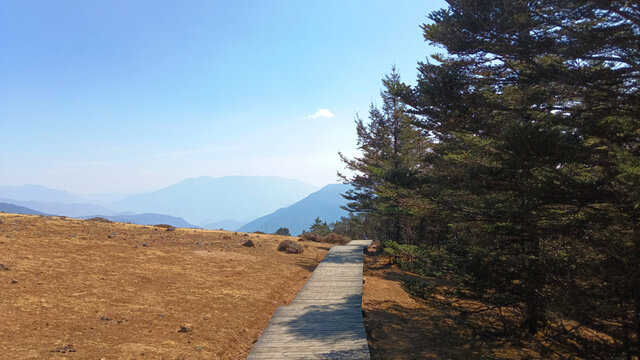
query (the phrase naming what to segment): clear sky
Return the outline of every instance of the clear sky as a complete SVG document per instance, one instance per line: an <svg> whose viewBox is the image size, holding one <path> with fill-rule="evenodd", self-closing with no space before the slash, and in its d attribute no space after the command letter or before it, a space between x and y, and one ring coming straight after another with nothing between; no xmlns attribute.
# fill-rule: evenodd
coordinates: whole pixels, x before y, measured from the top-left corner
<svg viewBox="0 0 640 360"><path fill-rule="evenodd" d="M354 115L366 117L369 104L378 102L382 76L395 64L406 82L415 81L417 62L435 51L424 42L419 25L427 21L426 14L447 4L443 1L384 0L292 1L204 1L68 0L54 1L4 0L0 12L0 185L39 184L81 193L151 191L194 176L269 175L294 178L320 186L337 181L336 171L342 168L336 152L356 154Z"/></svg>

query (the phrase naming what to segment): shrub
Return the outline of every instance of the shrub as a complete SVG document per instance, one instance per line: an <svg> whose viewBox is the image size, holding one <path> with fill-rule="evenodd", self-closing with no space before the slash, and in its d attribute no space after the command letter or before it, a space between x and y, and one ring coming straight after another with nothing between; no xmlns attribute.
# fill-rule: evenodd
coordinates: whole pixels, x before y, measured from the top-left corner
<svg viewBox="0 0 640 360"><path fill-rule="evenodd" d="M107 223L113 223L113 221L107 219L102 217L93 217L86 220L89 221L100 222Z"/></svg>
<svg viewBox="0 0 640 360"><path fill-rule="evenodd" d="M175 231L176 228L174 226L166 224L157 224L156 227L165 228L167 232L168 231Z"/></svg>
<svg viewBox="0 0 640 360"><path fill-rule="evenodd" d="M338 244L343 245L348 243L349 239L346 237L342 235L335 233L332 232L327 235L323 237L322 236L321 242L325 243L334 244Z"/></svg>
<svg viewBox="0 0 640 360"><path fill-rule="evenodd" d="M315 232L310 232L308 233L304 233L299 236L305 240L316 242L326 243L333 244L339 244L343 245L349 243L349 238L339 234L335 233L330 233L325 236L322 236Z"/></svg>
<svg viewBox="0 0 640 360"><path fill-rule="evenodd" d="M289 229L285 227L281 227L273 234L278 235L287 236L291 236Z"/></svg>
<svg viewBox="0 0 640 360"><path fill-rule="evenodd" d="M316 233L311 232L309 233L304 233L299 236L304 239L304 240L316 242L321 242L322 238L322 236L321 236Z"/></svg>
<svg viewBox="0 0 640 360"><path fill-rule="evenodd" d="M384 241L384 252L388 255L394 257L399 258L405 261L412 261L416 259L420 250L416 245L399 244L393 241Z"/></svg>
<svg viewBox="0 0 640 360"><path fill-rule="evenodd" d="M282 251L287 253L296 254L302 253L304 250L303 246L291 240L285 240L280 243L278 247L278 251Z"/></svg>
<svg viewBox="0 0 640 360"><path fill-rule="evenodd" d="M402 287L409 293L417 297L424 299L428 299L432 295L434 291L434 287L427 282L423 280L409 279L402 279Z"/></svg>
<svg viewBox="0 0 640 360"><path fill-rule="evenodd" d="M264 232L260 231L256 231L252 233L256 234L266 234Z"/></svg>

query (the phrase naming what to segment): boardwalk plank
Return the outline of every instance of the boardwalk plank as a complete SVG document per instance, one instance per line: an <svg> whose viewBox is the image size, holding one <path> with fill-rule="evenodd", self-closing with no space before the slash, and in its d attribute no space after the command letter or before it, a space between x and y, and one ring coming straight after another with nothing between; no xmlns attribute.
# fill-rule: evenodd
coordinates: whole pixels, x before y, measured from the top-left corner
<svg viewBox="0 0 640 360"><path fill-rule="evenodd" d="M279 359L341 359L366 360L370 359L361 309L362 283L363 268L362 263L362 250L372 242L360 240L351 242L347 245L332 247L323 260L313 273L291 304L277 309L267 327L259 338L248 358L256 360Z"/></svg>

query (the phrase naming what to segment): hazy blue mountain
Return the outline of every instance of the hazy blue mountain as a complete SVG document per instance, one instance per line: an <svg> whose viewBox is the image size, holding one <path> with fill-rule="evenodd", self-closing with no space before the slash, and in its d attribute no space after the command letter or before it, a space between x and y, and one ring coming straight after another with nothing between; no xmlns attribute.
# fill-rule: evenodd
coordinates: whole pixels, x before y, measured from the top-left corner
<svg viewBox="0 0 640 360"><path fill-rule="evenodd" d="M4 199L0 198L0 202L8 203L32 209L38 211L50 214L62 216L75 217L89 216L93 214L116 215L120 214L120 213L104 207L92 204L73 204L57 202L24 201L9 199Z"/></svg>
<svg viewBox="0 0 640 360"><path fill-rule="evenodd" d="M131 211L135 213L161 213L181 217L191 223L202 226L225 219L240 221L259 217L294 202L316 190L315 186L296 180L271 177L230 176L221 178L201 177L188 179L176 184L153 192L128 196L124 199L109 206L116 211Z"/></svg>
<svg viewBox="0 0 640 360"><path fill-rule="evenodd" d="M47 214L40 212L25 207L14 205L16 204L4 203L0 203L0 212L19 214L34 215L47 215Z"/></svg>
<svg viewBox="0 0 640 360"><path fill-rule="evenodd" d="M84 216L79 218L86 219L96 217L101 217L116 222L129 223L141 225L150 225L167 224L175 227L192 228L198 228L181 218L161 214L147 213L143 214L127 215L102 215Z"/></svg>
<svg viewBox="0 0 640 360"><path fill-rule="evenodd" d="M81 199L77 196L65 191L37 185L24 185L22 186L0 186L0 198L6 199L10 199L18 201L30 201L49 202L72 203L76 203L81 202Z"/></svg>
<svg viewBox="0 0 640 360"><path fill-rule="evenodd" d="M118 193L95 193L91 194L76 194L81 199L83 203L96 204L102 206L108 206L108 205L121 200L127 196L132 194Z"/></svg>
<svg viewBox="0 0 640 360"><path fill-rule="evenodd" d="M230 231L234 231L240 227L248 222L249 221L241 221L226 219L224 220L223 220L207 224L203 226L201 226L205 229L216 230L221 229Z"/></svg>
<svg viewBox="0 0 640 360"><path fill-rule="evenodd" d="M266 233L272 233L281 227L287 227L292 235L299 235L303 230L307 230L317 217L328 223L336 221L342 216L347 216L348 212L339 207L348 203L341 195L349 189L351 185L339 184L330 184L304 198L293 205L280 209L271 214L259 218L239 228L238 231L247 232L262 231Z"/></svg>

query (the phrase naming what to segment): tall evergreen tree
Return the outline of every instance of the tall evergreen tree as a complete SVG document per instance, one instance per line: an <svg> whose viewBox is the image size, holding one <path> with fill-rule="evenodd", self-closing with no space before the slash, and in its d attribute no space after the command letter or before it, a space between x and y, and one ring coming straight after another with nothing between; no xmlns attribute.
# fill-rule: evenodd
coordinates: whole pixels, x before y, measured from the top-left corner
<svg viewBox="0 0 640 360"><path fill-rule="evenodd" d="M381 92L382 108L372 105L369 112L369 120L356 119L358 144L363 156L351 159L340 156L348 169L354 172L353 178L341 177L352 185L353 189L348 191L345 197L352 201L345 207L353 213L363 213L376 218L378 236L385 239L401 240L403 231L407 230L406 222L412 218L411 211L406 205L411 199L411 192L400 183L409 174L418 171L421 163L420 158L427 146L427 139L420 136L420 132L413 123L415 119L404 111L405 107L393 93L396 87L401 86L400 76L394 67L391 73L383 79L384 90Z"/></svg>
<svg viewBox="0 0 640 360"><path fill-rule="evenodd" d="M566 345L578 344L583 357L640 356L640 142L640 7L636 1L573 0L503 1L448 0L449 7L430 14L431 23L423 26L425 40L444 48L448 54L435 55L433 63L420 63L417 85L413 87L402 84L394 73L385 79L382 110L372 107L368 123L357 120L358 141L363 156L344 161L357 174L348 180L356 188L347 195L350 210L379 218L386 239L407 240L397 231L403 224L422 246L440 246L447 250L449 269L454 271L463 294L481 299L490 305L521 309L521 329L533 335L552 322L554 330L569 322L609 337L612 343L596 336L586 340L570 329L562 329ZM428 241L425 227L437 232L437 242Z"/></svg>
<svg viewBox="0 0 640 360"><path fill-rule="evenodd" d="M396 93L409 105L411 114L419 115L422 128L438 140L426 158L430 167L423 180L428 186L422 188L424 198L450 209L452 226L472 266L466 267L469 288L479 293L490 290L492 301L502 305L523 305L523 327L533 334L546 322L547 309L552 306L562 314L592 327L600 318L611 318L616 310L623 324L623 345L627 355L640 352L639 279L640 246L637 190L639 146L640 9L635 1L479 1L451 0L449 8L431 13L432 24L423 26L426 40L444 47L449 54L436 56L437 64L421 63L417 87L399 86ZM582 308L568 302L567 292L578 297L587 306ZM604 296L619 303L614 307L597 300Z"/></svg>

